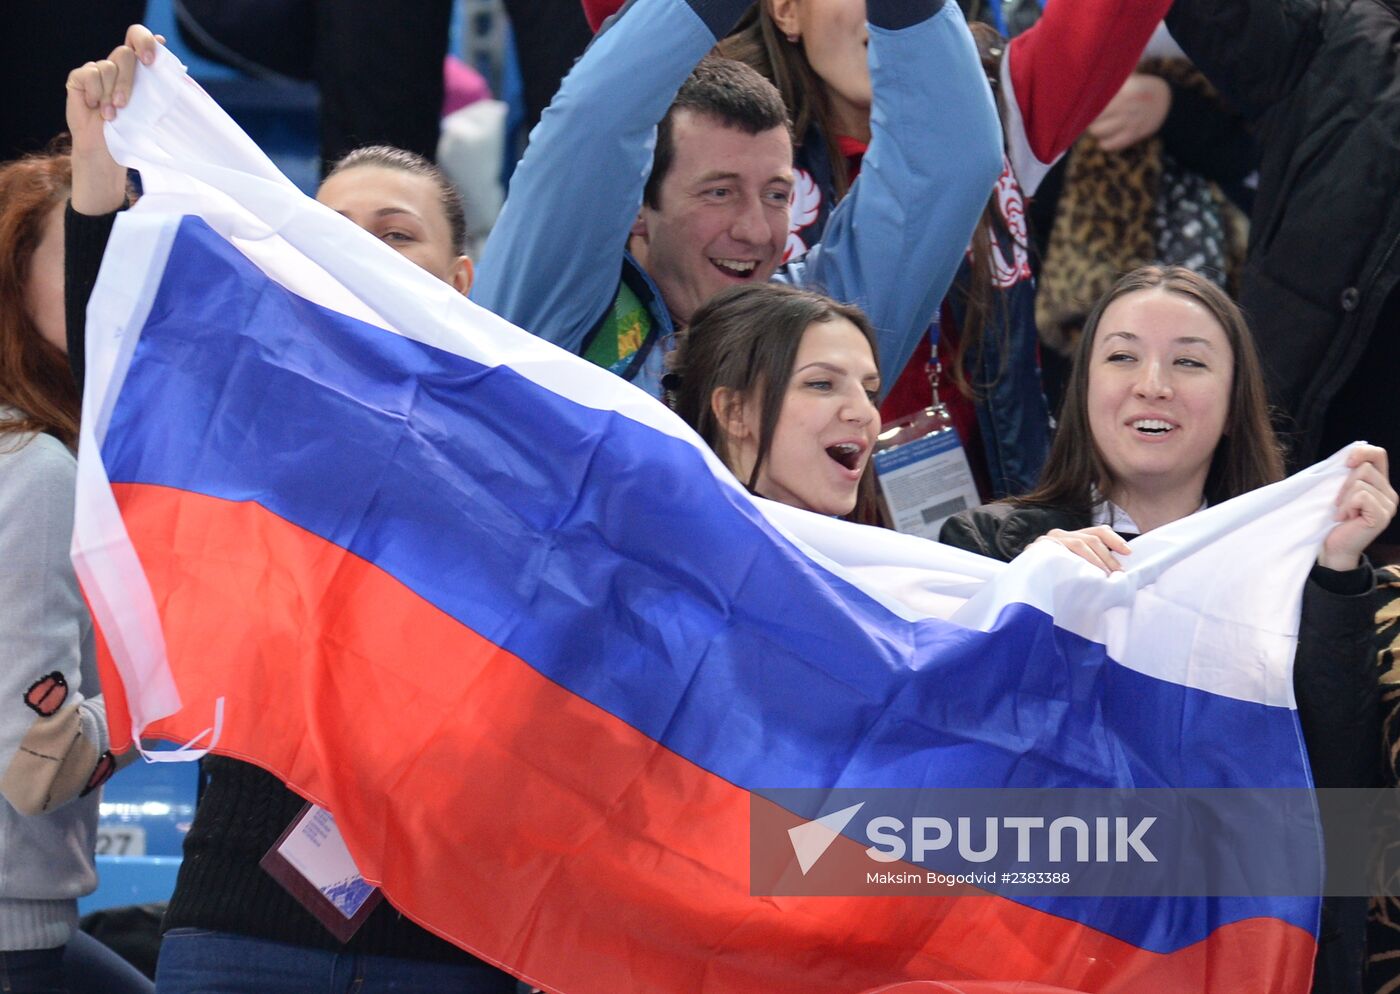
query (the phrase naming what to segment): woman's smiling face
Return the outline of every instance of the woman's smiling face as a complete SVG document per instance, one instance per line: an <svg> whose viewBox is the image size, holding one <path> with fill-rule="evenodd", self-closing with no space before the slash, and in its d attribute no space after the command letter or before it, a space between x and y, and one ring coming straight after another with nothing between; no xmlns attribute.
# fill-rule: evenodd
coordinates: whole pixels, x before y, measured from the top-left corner
<svg viewBox="0 0 1400 994"><path fill-rule="evenodd" d="M1104 312L1096 330L1088 374L1087 411L1093 442L1109 474L1106 496L1121 503L1120 496L1127 493L1183 493L1202 494L1212 460L1227 423L1234 371L1234 357L1223 329L1206 308L1188 296L1150 288L1133 292L1115 300Z"/></svg>

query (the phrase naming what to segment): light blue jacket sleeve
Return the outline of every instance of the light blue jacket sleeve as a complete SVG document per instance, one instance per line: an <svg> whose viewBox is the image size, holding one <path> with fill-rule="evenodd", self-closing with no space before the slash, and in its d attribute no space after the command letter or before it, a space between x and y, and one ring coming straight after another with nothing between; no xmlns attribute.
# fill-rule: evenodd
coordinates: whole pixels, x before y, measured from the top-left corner
<svg viewBox="0 0 1400 994"><path fill-rule="evenodd" d="M574 352L614 299L629 231L637 215L652 162L656 127L691 71L716 42L715 25L726 31L747 5L747 0L706 0L693 6L685 0L638 0L599 35L572 70L531 134L526 153L513 174L507 200L483 251L471 297L482 306L521 327Z"/></svg>
<svg viewBox="0 0 1400 994"><path fill-rule="evenodd" d="M950 286L1003 165L1002 133L994 100L958 4L949 2L935 16L895 31L869 25L869 57L873 83L872 137L857 180L832 214L819 244L778 276L863 308L878 333L882 382L887 391L904 368Z"/></svg>

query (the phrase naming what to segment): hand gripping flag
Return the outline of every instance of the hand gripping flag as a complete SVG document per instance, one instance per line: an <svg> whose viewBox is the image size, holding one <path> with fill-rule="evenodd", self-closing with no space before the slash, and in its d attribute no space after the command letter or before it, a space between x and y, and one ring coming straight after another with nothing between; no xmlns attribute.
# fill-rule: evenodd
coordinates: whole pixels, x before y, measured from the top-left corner
<svg viewBox="0 0 1400 994"><path fill-rule="evenodd" d="M1034 903L1001 897L751 897L747 831L752 793L774 787L1305 787L1309 782L1289 680L1302 587L1345 469L1332 462L1136 540L1130 569L1110 578L1057 548L1036 548L1008 567L920 540L812 515L751 497L682 423L635 388L477 308L343 218L300 195L163 51L107 135L118 160L141 171L147 194L117 221L92 302L74 558L104 639L113 734L190 742L217 723L215 751L260 765L334 813L358 866L403 914L463 947L552 991L851 992L922 980L918 990L1305 991L1310 979L1317 899L1051 899Z"/></svg>

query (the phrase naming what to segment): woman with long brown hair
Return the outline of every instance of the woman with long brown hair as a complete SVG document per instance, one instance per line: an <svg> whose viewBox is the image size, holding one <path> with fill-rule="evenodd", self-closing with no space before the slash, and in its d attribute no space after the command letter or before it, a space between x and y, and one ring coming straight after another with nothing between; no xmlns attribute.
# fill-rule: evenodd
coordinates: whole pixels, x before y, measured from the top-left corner
<svg viewBox="0 0 1400 994"><path fill-rule="evenodd" d="M1007 562L1035 541L1054 541L1109 573L1122 569L1119 558L1132 555L1128 539L1283 478L1280 444L1270 424L1259 359L1240 308L1210 280L1183 268L1152 266L1125 275L1094 307L1078 344L1060 423L1040 484L1024 496L961 512L943 525L940 541ZM1397 500L1386 476L1387 454L1375 446L1356 446L1348 458L1350 473L1336 497L1337 522L1324 540L1305 592L1294 685L1317 786L1370 787L1378 772L1376 678L1370 668L1368 596L1375 578L1362 553L1394 516Z"/></svg>
<svg viewBox="0 0 1400 994"><path fill-rule="evenodd" d="M985 525L1016 508L1052 516L1061 530L1090 526L1092 518L1135 534L1283 478L1282 450L1271 426L1256 349L1240 309L1210 282L1183 268L1144 267L1125 276L1095 305L1078 346L1055 441L1038 486L1006 502L963 513L945 529L944 541L968 545L967 524ZM1027 543L998 531L995 542L975 550L997 558L1013 558ZM1116 424L1109 406L1114 388L1129 411ZM1186 348L1175 344L1182 337L1193 339Z"/></svg>
<svg viewBox="0 0 1400 994"><path fill-rule="evenodd" d="M1076 350L1059 426L1040 484L1022 497L959 513L943 525L942 542L1008 562L1035 541L1053 541L1109 573L1122 569L1119 558L1132 555L1128 539L1282 478L1281 448L1270 424L1259 358L1241 309L1213 282L1184 268L1143 267L1121 278L1091 311ZM1336 522L1324 539L1303 593L1293 678L1300 725L1317 787L1378 787L1381 761L1378 685L1372 645L1371 596L1376 576L1362 553L1396 514L1397 497L1387 478L1387 453L1376 446L1354 446L1348 457L1349 476L1338 491ZM1334 970L1360 972L1365 899L1325 898L1319 962Z"/></svg>

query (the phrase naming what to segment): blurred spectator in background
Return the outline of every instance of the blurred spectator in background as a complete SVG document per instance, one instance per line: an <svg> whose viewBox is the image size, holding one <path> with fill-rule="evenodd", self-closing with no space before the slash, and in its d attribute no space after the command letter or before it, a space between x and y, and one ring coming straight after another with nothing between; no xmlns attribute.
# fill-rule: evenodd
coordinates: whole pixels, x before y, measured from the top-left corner
<svg viewBox="0 0 1400 994"><path fill-rule="evenodd" d="M1014 38L1030 27L1039 19L1044 5L1043 0L958 0L969 22L979 21L989 26L1004 36Z"/></svg>
<svg viewBox="0 0 1400 994"><path fill-rule="evenodd" d="M349 151L367 145L387 145L413 152L432 162L436 154L443 97L443 60L446 50L453 0L414 0L410 3L386 3L382 0L323 0L316 4L315 72L321 95L321 150L323 175Z"/></svg>
<svg viewBox="0 0 1400 994"><path fill-rule="evenodd" d="M1400 422L1394 400L1400 357L1400 186L1400 0L1178 0L1166 20L1175 38L1221 93L1255 128L1261 151L1260 177L1240 298L1256 327L1272 401L1291 418L1292 464L1301 467L1355 439L1367 439L1393 451L1400 450ZM1393 522L1372 556L1393 562L1400 553L1400 531Z"/></svg>
<svg viewBox="0 0 1400 994"><path fill-rule="evenodd" d="M1232 293L1237 291L1247 235L1246 216L1224 192L1222 184L1238 189L1253 167L1254 149L1240 118L1224 106L1203 75L1187 60L1163 28L1150 41L1140 64L1070 152L1063 174L1047 187L1048 197L1033 209L1047 224L1036 316L1043 341L1061 356L1068 356L1094 302L1125 272L1143 264L1180 265L1207 276Z"/></svg>
<svg viewBox="0 0 1400 994"><path fill-rule="evenodd" d="M0 77L6 97L0 104L0 163L43 148L65 128L62 100L54 96L60 93L70 70L96 53L109 50L112 38L119 37L128 25L142 20L147 0L102 0L96 3L79 0L8 0L4 6L6 22L4 31L0 31Z"/></svg>
<svg viewBox="0 0 1400 994"><path fill-rule="evenodd" d="M377 143L402 148L439 163L464 196L468 211L468 252L474 256L504 201L503 167L514 153L507 140L508 107L492 98L491 87L481 73L454 54L444 55L454 1L408 5L321 3L303 0L175 0L174 7L181 40L197 55L237 70L243 78L213 91L223 104L233 94L232 114L303 189L311 192L330 165L351 149ZM318 125L301 125L293 116L274 114L279 100L303 105L308 82L316 82ZM307 152L316 152L320 144L315 166L307 162ZM535 29L550 34L548 25ZM307 128L319 130L319 140Z"/></svg>
<svg viewBox="0 0 1400 994"><path fill-rule="evenodd" d="M591 40L593 33L577 0L503 0L510 19L523 90L526 131L532 129L552 99L564 77Z"/></svg>
<svg viewBox="0 0 1400 994"><path fill-rule="evenodd" d="M443 64L454 0L414 0L410 3L387 3L382 0L174 0L182 37L199 54L242 70L259 79L270 74L317 82L320 93L320 148L323 176L347 152L366 145L391 145L434 159L444 98ZM96 51L138 17L129 17L119 28L86 45L85 53Z"/></svg>

